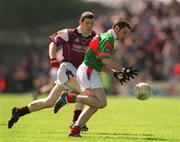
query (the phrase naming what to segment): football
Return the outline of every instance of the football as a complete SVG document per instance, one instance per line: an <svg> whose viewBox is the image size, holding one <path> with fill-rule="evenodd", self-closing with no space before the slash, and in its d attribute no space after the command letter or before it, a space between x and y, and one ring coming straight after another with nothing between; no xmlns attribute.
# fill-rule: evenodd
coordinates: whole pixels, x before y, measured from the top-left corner
<svg viewBox="0 0 180 142"><path fill-rule="evenodd" d="M151 95L151 88L149 84L142 82L140 83L138 83L135 87L134 91L134 95L135 95L137 99L142 100L147 100Z"/></svg>

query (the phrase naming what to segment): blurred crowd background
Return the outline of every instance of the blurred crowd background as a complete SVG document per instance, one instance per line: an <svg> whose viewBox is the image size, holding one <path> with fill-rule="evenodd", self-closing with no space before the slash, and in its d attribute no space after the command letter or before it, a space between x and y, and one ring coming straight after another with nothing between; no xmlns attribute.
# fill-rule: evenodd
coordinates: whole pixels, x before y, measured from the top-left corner
<svg viewBox="0 0 180 142"><path fill-rule="evenodd" d="M148 82L155 87L159 85L165 84L162 90L154 89L154 93L162 94L165 89L167 94L180 94L180 39L180 2L175 0L169 1L168 3L156 0L146 0L120 1L115 5L104 5L97 2L84 1L80 0L69 0L65 1L59 0L48 0L33 2L28 2L21 0L14 0L13 2L9 0L0 0L0 82L0 92L21 92L32 91L37 80L42 84L46 84L49 80L49 73L50 69L49 62L48 49L49 43L48 36L60 29L72 27L73 28L77 26L79 17L82 12L88 10L94 12L96 19L94 30L98 33L105 32L110 28L115 20L120 18L125 19L131 23L133 29L123 43L116 43L115 49L113 55L114 59L124 66L133 66L139 69L140 73L138 77L129 84L127 87L131 93L132 86L138 82ZM117 94L123 90L119 83L114 78L101 73L104 86L109 94Z"/></svg>

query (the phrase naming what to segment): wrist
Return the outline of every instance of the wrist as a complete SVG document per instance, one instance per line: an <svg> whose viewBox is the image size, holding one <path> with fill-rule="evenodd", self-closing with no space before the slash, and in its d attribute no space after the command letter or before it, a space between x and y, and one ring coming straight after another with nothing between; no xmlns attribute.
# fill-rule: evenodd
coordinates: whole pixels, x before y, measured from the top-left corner
<svg viewBox="0 0 180 142"><path fill-rule="evenodd" d="M117 71L113 71L113 76L117 76L118 72Z"/></svg>
<svg viewBox="0 0 180 142"><path fill-rule="evenodd" d="M54 60L58 60L56 58L52 58L49 60L53 61Z"/></svg>
<svg viewBox="0 0 180 142"><path fill-rule="evenodd" d="M50 66L53 67L58 68L60 64L60 63L56 58L52 58L51 60L50 58Z"/></svg>

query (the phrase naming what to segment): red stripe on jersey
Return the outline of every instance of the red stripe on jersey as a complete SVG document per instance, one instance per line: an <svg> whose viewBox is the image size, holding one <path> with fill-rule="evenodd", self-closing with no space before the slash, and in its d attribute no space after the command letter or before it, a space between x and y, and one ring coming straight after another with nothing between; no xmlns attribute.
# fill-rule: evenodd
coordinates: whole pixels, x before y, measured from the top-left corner
<svg viewBox="0 0 180 142"><path fill-rule="evenodd" d="M106 42L105 47L111 50L113 46L112 43L107 43Z"/></svg>
<svg viewBox="0 0 180 142"><path fill-rule="evenodd" d="M88 74L92 74L93 68L89 67L88 67L86 71Z"/></svg>
<svg viewBox="0 0 180 142"><path fill-rule="evenodd" d="M98 48L99 41L99 37L95 36L97 37L94 37L91 41L89 45L89 49L90 47L93 51L94 52L96 53Z"/></svg>
<svg viewBox="0 0 180 142"><path fill-rule="evenodd" d="M110 56L112 54L105 52L100 52L95 55L97 56Z"/></svg>

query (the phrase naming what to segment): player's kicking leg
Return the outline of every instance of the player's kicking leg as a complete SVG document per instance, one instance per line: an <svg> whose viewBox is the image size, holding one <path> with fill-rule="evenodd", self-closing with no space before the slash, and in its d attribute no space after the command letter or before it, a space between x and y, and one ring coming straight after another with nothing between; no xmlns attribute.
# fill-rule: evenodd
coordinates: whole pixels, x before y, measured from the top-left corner
<svg viewBox="0 0 180 142"><path fill-rule="evenodd" d="M53 89L51 91L47 98L41 99L34 101L31 103L23 107L19 108L14 107L12 110L12 115L8 122L8 128L12 128L15 123L19 120L19 118L32 112L41 110L45 108L48 108L53 107L56 101L60 95L63 90L65 90L63 86L55 85Z"/></svg>

